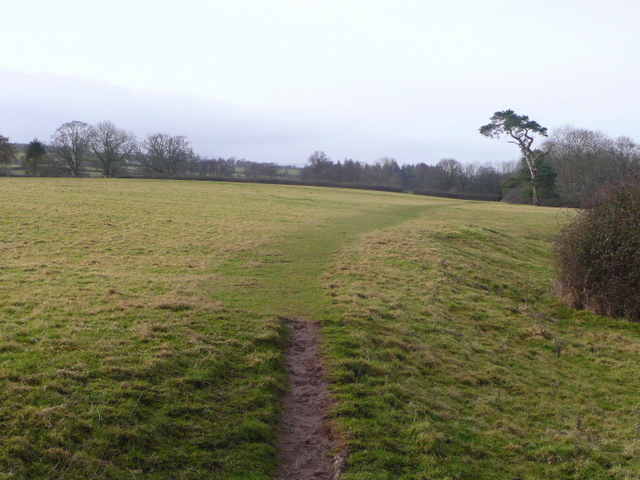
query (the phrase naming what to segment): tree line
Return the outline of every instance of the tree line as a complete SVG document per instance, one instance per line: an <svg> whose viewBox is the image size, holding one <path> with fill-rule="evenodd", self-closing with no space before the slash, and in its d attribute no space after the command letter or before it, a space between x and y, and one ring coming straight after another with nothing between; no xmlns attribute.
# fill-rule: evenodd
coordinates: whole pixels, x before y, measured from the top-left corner
<svg viewBox="0 0 640 480"><path fill-rule="evenodd" d="M612 138L601 132L567 126L555 130L549 138L542 144L542 148L551 150L545 160L557 174L556 186L558 194L563 198L581 203L589 199L598 188L607 183L640 176L640 145L630 138L625 136Z"/></svg>
<svg viewBox="0 0 640 480"><path fill-rule="evenodd" d="M496 111L488 123L479 129L480 134L489 138L505 137L520 150L520 161L498 164L462 164L453 158L442 159L434 166L423 164L399 166L395 159L385 157L370 165L349 159L335 162L321 152L315 152L308 160L302 172L302 179L351 184L386 185L417 193L437 194L454 193L488 199L493 195L514 202L530 202L536 205L581 205L606 183L640 177L640 145L627 136L612 138L601 132L567 126L553 130L550 135L547 128L525 115L518 115L512 110ZM535 136L546 138L539 147L534 147Z"/></svg>
<svg viewBox="0 0 640 480"><path fill-rule="evenodd" d="M20 151L5 137L0 135L0 163L11 166L20 156L25 174L35 176L82 176L98 174L105 177L137 176L171 178L238 179L373 188L428 194L444 194L469 198L504 199L514 202L527 202L556 205L581 203L606 182L640 175L640 145L628 137L611 138L601 132L567 126L548 132L546 128L511 110L494 113L490 123L480 128L480 133L491 138L504 135L520 148L520 159L512 162L464 164L452 158L441 159L434 166L424 163L400 165L394 158L384 157L370 164L352 159L336 160L329 158L324 151L316 151L308 158L303 168L229 158L208 158L196 154L185 136L155 133L138 140L134 134L107 121L92 125L78 121L64 123L54 133L48 143L35 139ZM533 148L533 134L545 137L539 147Z"/></svg>
<svg viewBox="0 0 640 480"><path fill-rule="evenodd" d="M367 185L392 188L416 193L443 192L466 194L501 195L500 185L513 173L514 163L490 164L463 164L454 159L442 159L434 166L421 163L413 165L407 164L400 166L394 158L384 157L371 164L349 159L334 161L321 151L317 151L309 157L301 173L301 177L304 181L321 182L349 185Z"/></svg>
<svg viewBox="0 0 640 480"><path fill-rule="evenodd" d="M288 170L273 163L260 163L234 158L207 158L196 154L185 136L162 133L150 134L139 140L134 134L107 121L92 125L79 121L63 123L54 133L48 143L35 139L27 144L22 155L22 167L27 176L72 176L79 177L95 174L110 178L136 176L176 178L183 177L231 178L239 174L249 178L286 176ZM10 165L17 161L20 152L7 138L0 136L0 163Z"/></svg>

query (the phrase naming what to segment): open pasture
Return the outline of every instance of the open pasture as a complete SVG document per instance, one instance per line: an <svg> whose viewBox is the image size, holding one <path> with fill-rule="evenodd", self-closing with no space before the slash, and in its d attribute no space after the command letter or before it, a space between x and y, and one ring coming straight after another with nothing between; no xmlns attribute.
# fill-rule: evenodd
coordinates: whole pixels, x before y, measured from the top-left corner
<svg viewBox="0 0 640 480"><path fill-rule="evenodd" d="M634 478L640 468L638 447L640 395L633 386L640 372L637 360L640 343L637 326L574 311L557 303L551 296L551 243L565 216L558 210L361 191L282 186L139 180L2 178L0 233L0 478L268 479L275 468L276 423L286 382L282 359L289 340L282 318L303 317L321 321L323 349L336 401L331 417L349 455L343 479L496 478Z"/></svg>

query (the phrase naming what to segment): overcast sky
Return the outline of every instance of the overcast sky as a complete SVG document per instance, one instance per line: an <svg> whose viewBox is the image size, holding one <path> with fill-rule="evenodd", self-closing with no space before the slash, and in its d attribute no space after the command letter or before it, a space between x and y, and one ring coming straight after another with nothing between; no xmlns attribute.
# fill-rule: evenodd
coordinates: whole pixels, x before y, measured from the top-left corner
<svg viewBox="0 0 640 480"><path fill-rule="evenodd" d="M238 157L253 161L301 164L318 149L337 161L348 157L368 163L387 155L401 163L436 163L444 157L466 162L510 161L518 157L516 148L502 140L485 139L477 131L495 111L511 108L551 129L568 125L602 131L613 137L625 135L640 141L640 2L633 0L543 0L528 2L498 0L4 0L0 33L0 134L23 144L36 137L47 142L58 126L74 119L93 124L107 119L141 137L160 132L186 136L198 154L213 157Z"/></svg>

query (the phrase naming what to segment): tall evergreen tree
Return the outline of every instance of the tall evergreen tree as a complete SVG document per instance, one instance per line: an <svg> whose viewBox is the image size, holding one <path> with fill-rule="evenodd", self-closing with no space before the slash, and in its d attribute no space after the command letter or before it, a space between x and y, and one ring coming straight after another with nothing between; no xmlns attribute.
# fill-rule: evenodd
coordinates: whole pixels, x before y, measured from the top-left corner
<svg viewBox="0 0 640 480"><path fill-rule="evenodd" d="M45 145L36 138L34 138L27 146L25 154L25 171L27 175L41 175L42 163L47 152Z"/></svg>
<svg viewBox="0 0 640 480"><path fill-rule="evenodd" d="M493 113L495 114L490 118L490 123L482 126L479 131L483 135L490 138L498 138L502 135L508 135L512 140L508 143L514 143L519 147L530 173L530 177L532 180L532 196L534 205L539 205L536 185L538 172L538 160L549 153L533 149L532 145L536 134L547 137L547 128L542 126L525 115L518 115L512 110L506 110Z"/></svg>

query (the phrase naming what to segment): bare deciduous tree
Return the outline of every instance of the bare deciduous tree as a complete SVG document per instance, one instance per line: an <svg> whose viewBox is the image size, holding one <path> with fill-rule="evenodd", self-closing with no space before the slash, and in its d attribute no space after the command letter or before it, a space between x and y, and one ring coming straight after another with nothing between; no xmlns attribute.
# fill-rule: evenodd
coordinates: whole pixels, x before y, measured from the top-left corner
<svg viewBox="0 0 640 480"><path fill-rule="evenodd" d="M612 158L617 170L617 179L621 179L633 176L640 175L640 145L630 138L625 136L622 136L615 139L612 143L613 153Z"/></svg>
<svg viewBox="0 0 640 480"><path fill-rule="evenodd" d="M640 146L628 137L620 137L612 139L602 132L568 126L554 130L544 145L553 147L553 151L548 157L549 162L558 173L558 189L563 197L581 201L588 200L594 191L608 181L615 181L635 176L640 174Z"/></svg>
<svg viewBox="0 0 640 480"><path fill-rule="evenodd" d="M103 176L108 177L115 177L121 174L126 163L132 155L135 147L135 137L131 132L117 128L111 121L99 122L92 130L91 135L91 148L95 156L96 165L102 172Z"/></svg>
<svg viewBox="0 0 640 480"><path fill-rule="evenodd" d="M613 176L613 164L611 160L612 148L612 140L602 132L566 126L554 130L549 140L544 143L545 147L553 147L553 151L548 158L549 162L558 173L558 189L564 197L579 200L586 200L594 190Z"/></svg>
<svg viewBox="0 0 640 480"><path fill-rule="evenodd" d="M333 160L328 157L324 151L316 151L308 158L307 163L303 169L301 175L303 180L308 181L335 181L337 177L336 166Z"/></svg>
<svg viewBox="0 0 640 480"><path fill-rule="evenodd" d="M78 121L73 121L64 124L56 130L52 137L51 149L53 154L68 167L73 176L81 176L84 166L89 158L92 132L92 128L89 124Z"/></svg>
<svg viewBox="0 0 640 480"><path fill-rule="evenodd" d="M162 133L151 134L141 143L136 147L136 158L141 167L148 173L157 173L165 175L174 176L180 173L194 155L193 150L189 147L189 143L184 136L172 136Z"/></svg>
<svg viewBox="0 0 640 480"><path fill-rule="evenodd" d="M444 191L450 191L454 186L455 182L459 179L463 172L463 165L455 159L449 158L447 159L442 159L436 164L435 171L435 181L438 189Z"/></svg>

